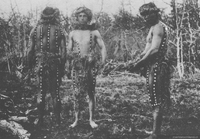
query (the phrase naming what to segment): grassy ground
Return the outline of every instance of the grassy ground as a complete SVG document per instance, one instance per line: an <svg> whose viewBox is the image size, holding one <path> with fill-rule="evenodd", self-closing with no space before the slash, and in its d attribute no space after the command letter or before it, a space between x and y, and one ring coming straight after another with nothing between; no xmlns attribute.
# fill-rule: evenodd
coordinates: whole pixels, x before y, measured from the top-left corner
<svg viewBox="0 0 200 139"><path fill-rule="evenodd" d="M122 138L125 139L131 138L140 139L147 136L152 129L152 109L148 99L144 78L137 75L114 75L116 76L97 77L96 96L96 102L97 100L95 115L95 119L99 126L95 129L90 128L88 120L89 115L87 102L85 105L85 110L81 114L80 124L75 129L70 129L69 126L74 120L73 113L73 95L72 82L69 80L64 80L61 88L62 108L62 123L60 127L56 127L53 119L48 115L46 115L45 122L45 128L40 129L33 127L29 130L31 133L31 139L105 139L109 138L114 139ZM198 119L200 119L200 95L199 91L200 87L199 80L190 79L184 80L172 79L171 86L171 98L172 104L168 111L165 109L162 130L162 135L200 135L200 123Z"/></svg>

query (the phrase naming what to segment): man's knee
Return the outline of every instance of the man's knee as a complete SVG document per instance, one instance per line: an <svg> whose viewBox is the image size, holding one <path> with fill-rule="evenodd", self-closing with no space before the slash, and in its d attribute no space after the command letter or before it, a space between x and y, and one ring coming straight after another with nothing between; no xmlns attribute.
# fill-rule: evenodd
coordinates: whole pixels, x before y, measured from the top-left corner
<svg viewBox="0 0 200 139"><path fill-rule="evenodd" d="M78 89L76 93L75 91L74 98L74 107L75 111L77 111L82 110L86 102L86 93L84 92L78 92Z"/></svg>
<svg viewBox="0 0 200 139"><path fill-rule="evenodd" d="M37 93L37 104L38 104L42 102L44 102L46 94L45 90L41 90L41 88Z"/></svg>
<svg viewBox="0 0 200 139"><path fill-rule="evenodd" d="M76 100L74 103L74 109L75 111L79 111L84 110L84 107L86 102L81 100Z"/></svg>
<svg viewBox="0 0 200 139"><path fill-rule="evenodd" d="M61 101L56 100L54 104L54 109L56 113L60 113L61 109Z"/></svg>
<svg viewBox="0 0 200 139"><path fill-rule="evenodd" d="M95 90L96 89L92 88L90 90L89 88L88 95L90 100L95 98Z"/></svg>
<svg viewBox="0 0 200 139"><path fill-rule="evenodd" d="M153 113L157 115L162 113L162 106L160 105L158 105L153 108Z"/></svg>

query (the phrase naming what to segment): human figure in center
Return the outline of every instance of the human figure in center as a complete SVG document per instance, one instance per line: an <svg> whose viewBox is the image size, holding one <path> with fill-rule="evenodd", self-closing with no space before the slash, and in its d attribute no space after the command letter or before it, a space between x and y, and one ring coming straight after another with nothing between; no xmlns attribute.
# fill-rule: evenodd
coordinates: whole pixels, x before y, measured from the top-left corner
<svg viewBox="0 0 200 139"><path fill-rule="evenodd" d="M103 41L101 36L95 25L90 25L91 20L92 18L92 14L91 10L85 7L81 7L77 8L74 15L75 15L75 19L76 19L73 27L73 31L70 32L69 37L69 41L68 48L69 52L72 57L72 77L74 89L75 115L75 119L74 123L69 126L73 129L78 123L80 110L82 110L87 95L88 93L89 99L89 123L92 128L96 128L98 126L94 121L93 119L95 107L95 91L96 79L97 71L98 63L97 65L98 57L98 53L101 53L101 64L105 64L106 54L106 48ZM96 50L98 46L100 51Z"/></svg>

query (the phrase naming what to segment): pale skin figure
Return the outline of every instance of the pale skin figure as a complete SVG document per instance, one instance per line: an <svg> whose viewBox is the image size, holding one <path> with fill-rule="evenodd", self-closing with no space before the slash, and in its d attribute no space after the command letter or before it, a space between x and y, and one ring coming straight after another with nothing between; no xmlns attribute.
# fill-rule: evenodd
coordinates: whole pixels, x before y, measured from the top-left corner
<svg viewBox="0 0 200 139"><path fill-rule="evenodd" d="M161 53L160 48L164 46L166 48L168 47L164 45L162 46L161 46L164 36L164 29L162 24L159 20L159 16L155 11L154 13L146 12L147 13L142 15L142 16L147 24L150 25L150 29L147 36L146 41L146 45L144 50L141 54L141 58L137 63L135 66L135 69L139 70L141 68L139 67L144 67L151 63L149 69L150 71L148 76L147 79L149 87L149 92L154 92L153 89L156 89L158 95L162 95L165 90L162 89L164 88L159 88L159 86L163 85L165 81L161 78L167 75L165 75L163 76L159 71L158 73L154 71L155 67L155 59L152 59L152 56L157 55L159 54L157 53ZM153 128L152 135L147 138L148 139L157 139L161 133L162 115L163 105L161 101L161 104L154 103L153 106ZM165 54L165 51L160 58L157 58L161 61ZM156 88L154 88L153 84L156 79Z"/></svg>
<svg viewBox="0 0 200 139"><path fill-rule="evenodd" d="M141 58L140 62L145 60L149 58L149 56L150 56L155 53L158 52L161 42L163 35L163 29L162 25L158 23L158 24L155 25L151 27L147 37L146 40L147 43L146 44L145 50L141 53L142 57L142 60ZM153 126L153 130L152 134L155 135L153 134L157 135L160 134L161 130L162 111L162 108L159 106L155 106L157 107L153 108L153 120L154 118ZM150 82L151 82L150 80L154 80L151 78L149 78L149 83ZM150 136L149 139L150 139L154 137Z"/></svg>
<svg viewBox="0 0 200 139"><path fill-rule="evenodd" d="M149 57L151 55L157 52L158 52L161 42L163 35L163 27L162 25L158 23L158 24L155 25L151 27L148 33L146 40L146 45L144 50L141 54L142 59L139 62L143 61Z"/></svg>
<svg viewBox="0 0 200 139"><path fill-rule="evenodd" d="M101 51L101 61L103 65L105 63L106 55L106 48L103 41L101 36L98 30L73 30L69 35L69 42L68 47L69 51L76 51L77 48L73 48L76 40L76 42L78 42L80 50L80 56L82 57L91 55L90 54L90 52L94 50L96 46L100 46L99 47ZM93 118L95 106L95 94L91 95L89 95L89 123L92 128L96 128L98 125L94 122ZM83 12L81 13L79 13L78 18L79 23L82 24L87 24L88 20L88 16ZM75 110L75 119L74 123L69 126L73 128L76 126L77 126L79 118L79 110ZM92 35L92 50L90 50L90 35Z"/></svg>

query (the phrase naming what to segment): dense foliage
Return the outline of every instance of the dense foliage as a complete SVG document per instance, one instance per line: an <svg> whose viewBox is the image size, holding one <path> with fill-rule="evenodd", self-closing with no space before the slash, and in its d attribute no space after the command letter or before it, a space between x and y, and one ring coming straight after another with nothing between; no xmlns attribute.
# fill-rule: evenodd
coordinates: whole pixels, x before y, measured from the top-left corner
<svg viewBox="0 0 200 139"><path fill-rule="evenodd" d="M36 129L34 123L38 114L35 112L36 104L36 87L31 80L31 73L26 64L26 53L28 45L30 31L37 22L38 15L31 13L25 16L15 11L12 12L7 20L0 18L0 89L0 93L8 96L13 100L14 106L12 115L23 116L27 116L30 120L28 125L24 124L23 126L32 133L32 138L56 138L61 139L70 137L73 138L104 138L108 137L113 138L126 138L139 135L146 136L152 128L151 108L148 102L144 78L134 74L128 74L123 71L115 75L103 77L99 76L97 80L97 108L95 116L99 125L98 129L92 130L86 122L81 123L82 126L73 130L68 128L69 124L73 122L73 109L71 81L64 79L61 87L62 103L63 111L62 115L63 121L60 128L54 127L51 117L47 111L46 125L46 129L42 131ZM197 107L199 102L199 78L200 59L199 55L200 51L199 28L199 9L198 5L195 1L187 0L183 3L178 3L174 0L171 3L172 11L168 14L162 13L162 21L168 26L169 32L169 48L168 53L171 60L172 74L171 92L172 104L170 108L170 113L166 113L164 119L163 134L180 134L185 133L186 135L195 134L200 134L199 125L200 112ZM119 12L111 16L104 12L95 13L94 17L99 26L99 30L102 36L108 51L108 61L112 60L116 62L125 62L136 59L138 55L145 47L145 40L148 30L144 25L142 18L138 15L133 15L127 11L122 7ZM71 30L69 17L62 15L62 23L67 33ZM178 62L183 62L184 76L180 79L178 67ZM182 55L182 61L178 61L177 48L179 48ZM88 112L85 111L82 118L84 122L88 117ZM180 43L177 43L177 38L180 38ZM0 116L2 111L0 108Z"/></svg>

